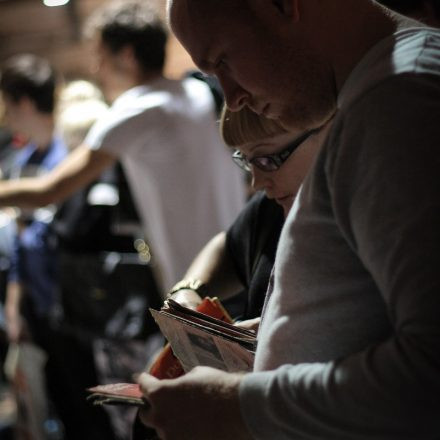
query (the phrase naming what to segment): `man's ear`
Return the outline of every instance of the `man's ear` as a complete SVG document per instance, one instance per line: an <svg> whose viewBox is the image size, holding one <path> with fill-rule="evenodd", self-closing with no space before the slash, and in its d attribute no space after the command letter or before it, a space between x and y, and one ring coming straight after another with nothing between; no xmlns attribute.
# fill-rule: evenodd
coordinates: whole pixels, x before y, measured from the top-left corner
<svg viewBox="0 0 440 440"><path fill-rule="evenodd" d="M299 11L299 0L271 0L273 5L277 8L280 13L286 16L295 22L299 21L300 16Z"/></svg>

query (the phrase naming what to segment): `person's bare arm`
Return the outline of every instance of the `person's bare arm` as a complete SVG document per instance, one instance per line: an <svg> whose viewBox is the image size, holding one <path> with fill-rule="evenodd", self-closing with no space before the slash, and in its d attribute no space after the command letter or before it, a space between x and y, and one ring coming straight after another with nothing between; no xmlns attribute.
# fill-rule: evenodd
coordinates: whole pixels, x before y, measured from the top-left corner
<svg viewBox="0 0 440 440"><path fill-rule="evenodd" d="M185 274L184 279L196 279L202 281L207 287L208 292L210 296L216 296L222 300L229 298L240 291L243 287L237 275L226 246L226 232L221 232L212 238L204 247L195 258ZM196 307L201 300L200 295L195 291L188 289L183 289L173 294L172 298L180 303L189 307Z"/></svg>
<svg viewBox="0 0 440 440"><path fill-rule="evenodd" d="M10 281L6 287L5 310L5 318L6 330L9 342L14 343L18 343L23 337L24 327L23 329L24 322L20 312L22 297L22 286L20 282L14 281Z"/></svg>
<svg viewBox="0 0 440 440"><path fill-rule="evenodd" d="M86 145L82 145L76 149L55 168L50 172L42 176L30 178L16 179L0 182L0 206L36 207L58 202L63 200L96 178L108 167L114 163L116 159L113 155L101 150L96 151L91 149Z"/></svg>

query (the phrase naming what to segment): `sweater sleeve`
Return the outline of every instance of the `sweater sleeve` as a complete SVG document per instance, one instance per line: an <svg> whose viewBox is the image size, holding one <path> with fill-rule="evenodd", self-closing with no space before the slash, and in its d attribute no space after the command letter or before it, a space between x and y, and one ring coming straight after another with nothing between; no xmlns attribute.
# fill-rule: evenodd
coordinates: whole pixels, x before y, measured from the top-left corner
<svg viewBox="0 0 440 440"><path fill-rule="evenodd" d="M390 337L359 352L323 363L284 365L273 371L253 373L245 376L240 388L240 399L243 416L255 439L361 440L425 440L439 438L440 428L440 212L440 103L439 77L402 75L378 85L345 110L338 125L337 145L329 145L325 172L334 215L342 235L370 274L384 301L392 329Z"/></svg>

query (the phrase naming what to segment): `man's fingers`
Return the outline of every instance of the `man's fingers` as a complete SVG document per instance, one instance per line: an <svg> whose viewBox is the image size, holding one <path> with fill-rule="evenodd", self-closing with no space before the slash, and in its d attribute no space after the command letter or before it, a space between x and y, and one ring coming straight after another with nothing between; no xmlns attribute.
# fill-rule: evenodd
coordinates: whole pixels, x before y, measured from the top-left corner
<svg viewBox="0 0 440 440"><path fill-rule="evenodd" d="M161 428L161 424L157 417L160 412L160 404L157 408L157 402L152 403L151 395L160 387L163 382L159 380L153 376L147 373L143 373L139 376L138 380L141 390L149 404L145 407L139 410L139 418L143 424L150 428L154 428L157 432L157 436L152 440L158 440L165 437Z"/></svg>
<svg viewBox="0 0 440 440"><path fill-rule="evenodd" d="M143 373L138 377L138 382L143 393L147 400L149 395L152 391L156 390L159 384L159 380L153 376L147 373Z"/></svg>
<svg viewBox="0 0 440 440"><path fill-rule="evenodd" d="M137 380L140 386L142 392L144 396L148 403L146 407L139 409L139 417L142 423L147 426L154 427L151 416L152 412L151 407L151 403L149 399L150 393L157 388L158 379L147 373L143 373L139 375L138 380Z"/></svg>

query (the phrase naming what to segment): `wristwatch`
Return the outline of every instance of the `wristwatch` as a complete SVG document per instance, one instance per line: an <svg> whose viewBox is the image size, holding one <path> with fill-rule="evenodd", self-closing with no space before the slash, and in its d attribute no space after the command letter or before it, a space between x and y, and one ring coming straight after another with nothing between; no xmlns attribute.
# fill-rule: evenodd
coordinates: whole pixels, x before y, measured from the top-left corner
<svg viewBox="0 0 440 440"><path fill-rule="evenodd" d="M181 290L187 289L195 291L201 295L202 297L207 295L208 292L207 285L202 282L201 280L193 278L187 278L180 281L174 285L168 293L168 297L175 293Z"/></svg>

